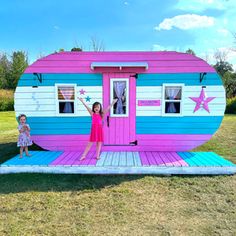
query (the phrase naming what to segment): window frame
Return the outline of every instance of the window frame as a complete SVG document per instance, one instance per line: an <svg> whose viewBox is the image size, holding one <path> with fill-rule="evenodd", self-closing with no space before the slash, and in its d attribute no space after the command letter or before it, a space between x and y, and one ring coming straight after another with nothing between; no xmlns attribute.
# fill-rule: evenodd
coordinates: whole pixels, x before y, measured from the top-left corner
<svg viewBox="0 0 236 236"><path fill-rule="evenodd" d="M113 99L113 82L116 81L126 81L126 94L127 92L126 97L126 114L119 114L121 115L115 114L113 112L113 106L110 110L110 117L118 118L121 117L121 118L124 117L129 117L129 98L130 100L129 95L130 97L129 88L129 78L111 78L110 81L110 85L109 83L110 89L110 104L112 103Z"/></svg>
<svg viewBox="0 0 236 236"><path fill-rule="evenodd" d="M72 117L70 116L74 117L72 116L77 116L77 105L78 101L77 96L77 84L68 84L70 83L66 84L64 83L60 84L59 83L55 84L55 92L56 100L55 98L56 104L56 116L63 116L61 117L67 116ZM75 96L74 100L59 100L58 97L58 87L74 87L74 94ZM74 102L74 113L60 113L59 110L59 102Z"/></svg>
<svg viewBox="0 0 236 236"><path fill-rule="evenodd" d="M184 100L185 96L184 95L184 90L185 84L181 83L164 83L162 86L162 116L176 117L180 117L183 116L183 112ZM179 100L166 100L165 97L165 91L166 87L181 87L181 99ZM180 113L165 113L165 110L166 102L172 102L176 103L176 102L180 103Z"/></svg>

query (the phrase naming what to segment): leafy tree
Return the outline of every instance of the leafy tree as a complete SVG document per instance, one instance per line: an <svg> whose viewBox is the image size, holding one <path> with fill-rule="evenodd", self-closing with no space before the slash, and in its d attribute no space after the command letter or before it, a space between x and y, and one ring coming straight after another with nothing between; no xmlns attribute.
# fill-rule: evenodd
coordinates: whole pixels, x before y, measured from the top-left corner
<svg viewBox="0 0 236 236"><path fill-rule="evenodd" d="M8 59L6 55L7 54L4 54L0 56L0 88L6 89L7 87L8 89L8 81L10 77L11 62Z"/></svg>
<svg viewBox="0 0 236 236"><path fill-rule="evenodd" d="M10 73L10 77L8 79L8 88L13 89L17 86L18 81L20 77L21 76L28 65L28 58L26 53L22 51L16 51L15 53L14 51L11 57L12 61Z"/></svg>
<svg viewBox="0 0 236 236"><path fill-rule="evenodd" d="M190 49L186 50L186 53L194 55L196 55L194 51L193 50L189 48Z"/></svg>
<svg viewBox="0 0 236 236"><path fill-rule="evenodd" d="M70 50L73 51L82 51L82 48L78 47L74 47Z"/></svg>
<svg viewBox="0 0 236 236"><path fill-rule="evenodd" d="M226 90L226 94L227 98L230 98L236 96L236 73L231 73L230 71L226 71L228 72L225 72L222 78L224 85L224 86Z"/></svg>
<svg viewBox="0 0 236 236"><path fill-rule="evenodd" d="M232 64L229 63L229 62L221 60L219 60L214 66L214 67L216 70L221 76L222 77L223 77L225 73L229 71L229 72L233 72L233 69Z"/></svg>

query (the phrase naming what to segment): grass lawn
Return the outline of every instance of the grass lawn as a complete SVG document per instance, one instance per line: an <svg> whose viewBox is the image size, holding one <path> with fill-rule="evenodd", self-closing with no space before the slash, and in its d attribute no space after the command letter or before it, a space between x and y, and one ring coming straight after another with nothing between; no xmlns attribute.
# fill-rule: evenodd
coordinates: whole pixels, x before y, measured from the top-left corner
<svg viewBox="0 0 236 236"><path fill-rule="evenodd" d="M236 235L236 175L232 176L195 177L178 177L138 176L131 176L63 175L35 174L13 174L11 175L0 175L0 235L106 235ZM213 151L236 163L236 116L226 115L220 129L209 142L195 150L200 151ZM16 124L13 112L0 112L0 158L1 162L18 153L15 142L17 137Z"/></svg>

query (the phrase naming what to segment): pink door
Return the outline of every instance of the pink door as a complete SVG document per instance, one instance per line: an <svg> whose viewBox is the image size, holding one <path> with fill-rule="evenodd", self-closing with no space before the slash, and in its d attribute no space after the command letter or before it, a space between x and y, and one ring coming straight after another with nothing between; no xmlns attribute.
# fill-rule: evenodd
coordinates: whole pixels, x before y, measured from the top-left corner
<svg viewBox="0 0 236 236"><path fill-rule="evenodd" d="M135 140L136 140L135 136L136 108L136 79L129 74L125 73L104 73L103 78L103 103L105 108L112 102L115 97L118 101L111 109L104 118L104 145L134 145Z"/></svg>

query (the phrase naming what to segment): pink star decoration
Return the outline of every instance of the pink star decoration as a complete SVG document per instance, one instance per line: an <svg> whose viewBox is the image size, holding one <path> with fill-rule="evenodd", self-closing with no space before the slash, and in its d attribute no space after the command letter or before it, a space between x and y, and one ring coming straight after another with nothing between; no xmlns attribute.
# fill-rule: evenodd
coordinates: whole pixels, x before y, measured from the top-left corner
<svg viewBox="0 0 236 236"><path fill-rule="evenodd" d="M203 108L209 113L210 113L209 106L208 108L208 103L214 99L216 98L214 97L207 97L205 91L203 87L201 91L201 92L199 96L200 97L188 97L191 99L195 102L196 102L196 104L195 108L193 112L195 112L201 108Z"/></svg>
<svg viewBox="0 0 236 236"><path fill-rule="evenodd" d="M82 89L78 92L80 92L80 95L84 95L86 91Z"/></svg>

